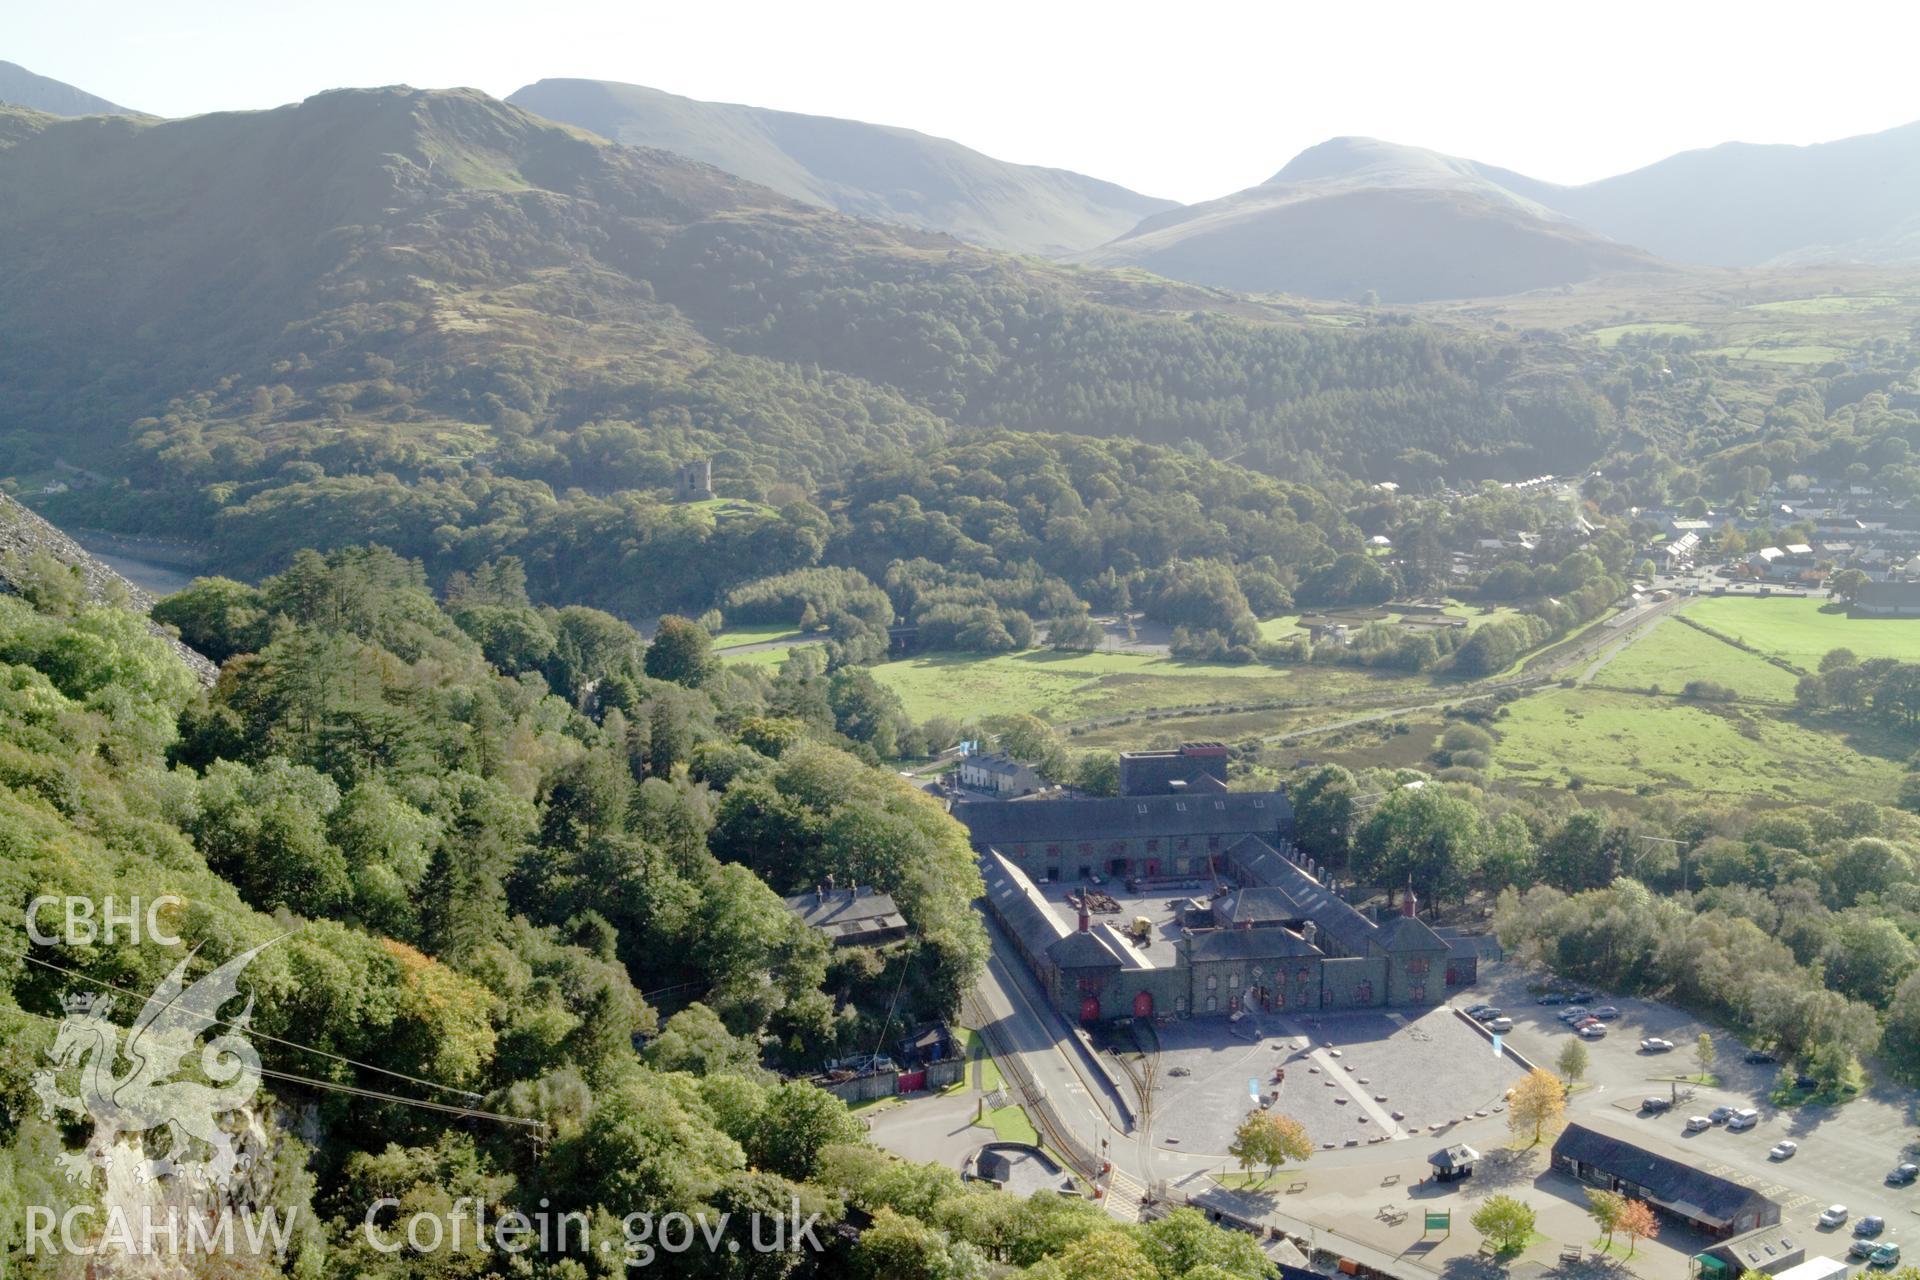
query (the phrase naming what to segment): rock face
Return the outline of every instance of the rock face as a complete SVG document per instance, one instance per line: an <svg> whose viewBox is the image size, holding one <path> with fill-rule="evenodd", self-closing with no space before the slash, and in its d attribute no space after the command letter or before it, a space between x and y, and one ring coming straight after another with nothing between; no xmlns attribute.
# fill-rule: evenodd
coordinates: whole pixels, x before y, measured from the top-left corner
<svg viewBox="0 0 1920 1280"><path fill-rule="evenodd" d="M0 493L0 590L10 594L19 591L18 570L35 554L45 553L77 570L89 597L98 603L121 602L145 615L155 602L154 597L84 550L79 544L30 509ZM180 642L172 630L150 622L150 630L174 649L202 683L211 687L219 670L211 660Z"/></svg>

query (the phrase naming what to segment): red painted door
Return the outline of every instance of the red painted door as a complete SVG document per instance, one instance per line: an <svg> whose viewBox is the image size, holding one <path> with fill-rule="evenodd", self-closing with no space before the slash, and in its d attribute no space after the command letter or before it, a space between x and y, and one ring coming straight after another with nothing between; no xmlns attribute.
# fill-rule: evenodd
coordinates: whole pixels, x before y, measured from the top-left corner
<svg viewBox="0 0 1920 1280"><path fill-rule="evenodd" d="M1138 1018L1151 1018L1153 1014L1153 999L1150 992L1144 991L1137 993L1133 1001L1133 1015Z"/></svg>
<svg viewBox="0 0 1920 1280"><path fill-rule="evenodd" d="M1158 858L1147 860L1146 875L1150 878L1154 878L1160 876L1160 866Z"/></svg>
<svg viewBox="0 0 1920 1280"><path fill-rule="evenodd" d="M1084 1022L1093 1022L1098 1021L1100 1014L1099 999L1095 996L1086 996L1082 1001L1080 1011L1080 1020Z"/></svg>
<svg viewBox="0 0 1920 1280"><path fill-rule="evenodd" d="M919 1091L925 1089L927 1084L927 1072L923 1070L909 1072L902 1072L898 1077L898 1092L903 1094Z"/></svg>

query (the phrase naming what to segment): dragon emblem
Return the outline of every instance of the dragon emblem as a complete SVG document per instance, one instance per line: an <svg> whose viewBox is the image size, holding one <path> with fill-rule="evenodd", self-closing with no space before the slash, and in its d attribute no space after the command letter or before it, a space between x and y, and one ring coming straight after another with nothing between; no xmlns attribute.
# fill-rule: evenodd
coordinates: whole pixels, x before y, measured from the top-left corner
<svg viewBox="0 0 1920 1280"><path fill-rule="evenodd" d="M237 955L189 986L184 977L196 951L189 954L149 996L122 1044L120 1028L110 1020L113 996L69 995L63 1002L66 1015L48 1055L54 1065L35 1074L32 1084L47 1119L59 1111L90 1117L95 1128L83 1152L63 1152L58 1161L67 1180L90 1184L94 1170L112 1171L123 1134L142 1142L149 1132L165 1129L171 1137L165 1156L143 1160L137 1172L142 1181L171 1176L224 1189L247 1162L218 1118L245 1105L257 1090L262 1076L258 1054L245 1037L253 1009L251 996L237 1018L222 1022L219 1010L238 996L238 977L268 943ZM198 1054L199 1080L179 1078L203 1032L211 1035ZM77 1070L79 1093L70 1096L59 1091L59 1076ZM188 1160L196 1144L211 1151L203 1159Z"/></svg>

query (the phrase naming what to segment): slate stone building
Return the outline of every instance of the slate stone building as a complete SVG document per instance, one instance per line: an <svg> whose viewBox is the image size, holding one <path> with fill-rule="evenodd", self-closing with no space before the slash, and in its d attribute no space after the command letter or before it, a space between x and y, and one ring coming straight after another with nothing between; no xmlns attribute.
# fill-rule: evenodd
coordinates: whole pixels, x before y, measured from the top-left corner
<svg viewBox="0 0 1920 1280"><path fill-rule="evenodd" d="M1239 1010L1299 1011L1432 1006L1474 980L1473 964L1421 922L1411 893L1402 914L1376 922L1342 899L1291 842L1292 810L1285 792L1225 792L1188 776L1167 778L1158 763L1132 775L1131 786L1170 785L1169 791L1112 798L969 802L954 805L981 858L988 908L1063 1015L1088 1022L1127 1016L1227 1015ZM1057 900L1060 883L1087 885L1095 877L1128 881L1151 893L1163 890L1185 903L1140 931L1092 920L1083 903L1077 914Z"/></svg>

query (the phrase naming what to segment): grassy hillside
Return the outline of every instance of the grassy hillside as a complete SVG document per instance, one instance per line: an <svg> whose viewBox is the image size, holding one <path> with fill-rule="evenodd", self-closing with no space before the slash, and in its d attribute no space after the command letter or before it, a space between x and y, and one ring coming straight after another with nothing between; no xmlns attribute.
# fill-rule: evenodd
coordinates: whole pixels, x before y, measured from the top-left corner
<svg viewBox="0 0 1920 1280"><path fill-rule="evenodd" d="M1080 260L1110 266L1137 266L1179 279L1228 288L1354 299L1371 292L1388 302L1510 294L1569 283L1609 272L1657 267L1646 254L1591 233L1496 182L1502 172L1427 151L1364 139L1336 139L1304 153L1262 186L1150 219L1129 235L1081 256Z"/></svg>
<svg viewBox="0 0 1920 1280"><path fill-rule="evenodd" d="M519 89L507 100L551 119L574 124L621 143L669 150L704 162L807 203L865 218L947 233L976 244L1024 253L1057 254L1092 247L1132 229L1141 219L1177 205L1069 171L1006 163L947 140L891 126L691 99L639 86L605 81L548 79Z"/></svg>

